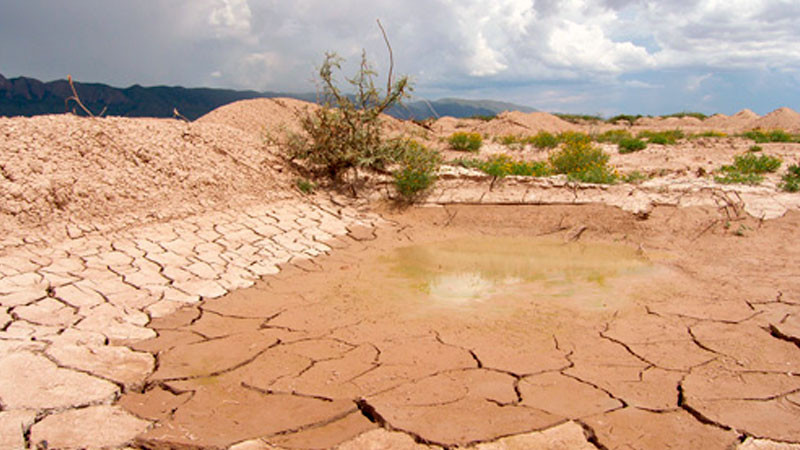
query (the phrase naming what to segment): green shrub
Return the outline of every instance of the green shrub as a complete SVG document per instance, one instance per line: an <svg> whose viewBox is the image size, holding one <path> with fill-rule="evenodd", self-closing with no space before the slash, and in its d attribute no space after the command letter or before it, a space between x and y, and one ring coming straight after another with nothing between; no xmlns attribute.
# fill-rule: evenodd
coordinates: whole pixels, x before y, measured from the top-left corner
<svg viewBox="0 0 800 450"><path fill-rule="evenodd" d="M449 164L468 168L477 169L493 177L501 178L512 175L515 176L533 176L538 177L550 175L550 169L546 163L534 161L530 162L516 160L505 154L497 154L484 161L475 158L469 159L463 158L450 161Z"/></svg>
<svg viewBox="0 0 800 450"><path fill-rule="evenodd" d="M512 135L504 135L495 138L495 142L497 142L505 146L513 146L521 143L521 139L519 137Z"/></svg>
<svg viewBox="0 0 800 450"><path fill-rule="evenodd" d="M554 173L565 174L572 180L594 183L613 183L616 179L616 175L607 165L609 156L599 149L592 146L591 142L580 138L566 140L562 149L552 154L549 159L550 164Z"/></svg>
<svg viewBox="0 0 800 450"><path fill-rule="evenodd" d="M435 182L437 169L441 163L441 157L439 152L430 149L412 140L401 140L398 144L402 151L399 157L401 167L393 172L395 188L405 201L412 202L417 198Z"/></svg>
<svg viewBox="0 0 800 450"><path fill-rule="evenodd" d="M570 131L564 131L566 132L559 133L557 137L560 142L566 144L574 144L578 143L585 144L591 144L592 140L591 136L587 134L582 132Z"/></svg>
<svg viewBox="0 0 800 450"><path fill-rule="evenodd" d="M783 142L792 142L797 140L797 138L783 130L778 129L767 131L759 130L752 130L745 133L742 136L758 143Z"/></svg>
<svg viewBox="0 0 800 450"><path fill-rule="evenodd" d="M298 189L304 194L309 195L313 193L316 188L316 184L309 180L304 178L298 178L295 183Z"/></svg>
<svg viewBox="0 0 800 450"><path fill-rule="evenodd" d="M753 173L760 174L777 171L780 167L782 163L779 158L766 155L757 156L750 154L745 154L743 155L739 155L734 158L734 164L731 166L723 166L722 170L737 171L744 173Z"/></svg>
<svg viewBox="0 0 800 450"><path fill-rule="evenodd" d="M691 134L686 137L690 139L705 138L722 138L727 137L726 133L714 130L709 130L711 131L707 131Z"/></svg>
<svg viewBox="0 0 800 450"><path fill-rule="evenodd" d="M692 117L696 118L700 120L704 120L708 118L708 115L698 112L689 112L686 111L682 112L666 115L660 117L664 118L675 118Z"/></svg>
<svg viewBox="0 0 800 450"><path fill-rule="evenodd" d="M753 173L731 172L724 172L720 175L714 177L715 181L724 184L741 184L756 185L761 183L765 178L761 175Z"/></svg>
<svg viewBox="0 0 800 450"><path fill-rule="evenodd" d="M645 174L638 171L632 171L622 176L622 180L626 183L638 184L650 178Z"/></svg>
<svg viewBox="0 0 800 450"><path fill-rule="evenodd" d="M532 145L539 149L546 149L554 148L558 145L560 141L558 137L548 132L544 131L539 131L536 135L530 136L523 140L524 143Z"/></svg>
<svg viewBox="0 0 800 450"><path fill-rule="evenodd" d="M475 158L457 158L447 162L448 165L459 166L465 168L481 170L481 166L484 162L480 160Z"/></svg>
<svg viewBox="0 0 800 450"><path fill-rule="evenodd" d="M549 170L545 162L530 162L515 160L504 154L498 155L494 155L487 160L479 164L478 168L489 175L500 178L511 175L520 176L545 176L549 175Z"/></svg>
<svg viewBox="0 0 800 450"><path fill-rule="evenodd" d="M586 170L568 174L568 178L574 181L578 181L586 183L605 184L613 184L617 179L617 175L611 171L607 167L597 166L589 166Z"/></svg>
<svg viewBox="0 0 800 450"><path fill-rule="evenodd" d="M555 116L561 119L571 123L580 124L583 122L601 122L603 121L602 117L596 115L580 114L574 114L554 113Z"/></svg>
<svg viewBox="0 0 800 450"><path fill-rule="evenodd" d="M760 146L758 145L754 145L749 147L748 152L753 152L751 153L760 152L764 149Z"/></svg>
<svg viewBox="0 0 800 450"><path fill-rule="evenodd" d="M630 115L620 114L622 115L617 115L610 118L605 122L612 124L615 124L620 121L627 122L629 125L633 125L635 121L644 116L639 115Z"/></svg>
<svg viewBox="0 0 800 450"><path fill-rule="evenodd" d="M751 153L735 156L733 165L726 165L721 167L718 171L719 175L715 177L715 181L726 184L758 184L764 180L762 174L777 171L782 164L781 159L767 155L757 156Z"/></svg>
<svg viewBox="0 0 800 450"><path fill-rule="evenodd" d="M620 154L625 154L643 150L647 147L647 143L639 139L635 138L624 138L618 142L618 150Z"/></svg>
<svg viewBox="0 0 800 450"><path fill-rule="evenodd" d="M595 141L602 143L608 143L617 144L624 139L634 138L628 130L615 129L613 130L608 130L594 137Z"/></svg>
<svg viewBox="0 0 800 450"><path fill-rule="evenodd" d="M408 77L401 77L393 84L390 78L387 92L381 94L372 81L375 75L363 52L360 68L354 77L348 79L355 93L351 96L342 92L335 82L333 72L341 69L342 59L334 53L327 53L319 72L322 87L321 97L324 101L323 105L314 112L301 118L302 133L289 134L286 146L287 157L291 161L300 160L306 162L306 168L317 175L325 175L338 182L347 170L353 169L353 187L356 183L359 168L381 169L396 160L398 148L394 143L388 142L383 138L380 114L403 99L410 89Z"/></svg>
<svg viewBox="0 0 800 450"><path fill-rule="evenodd" d="M451 135L448 139L448 143L452 149L462 151L469 151L476 152L480 149L483 140L482 136L478 133L456 132Z"/></svg>
<svg viewBox="0 0 800 450"><path fill-rule="evenodd" d="M788 167L787 173L783 175L782 180L779 186L782 190L789 192L796 192L800 191L800 164L793 164Z"/></svg>
<svg viewBox="0 0 800 450"><path fill-rule="evenodd" d="M663 145L675 145L679 140L684 138L685 134L682 130L676 129L677 130L658 131L646 130L637 134L637 138L642 139L647 139L648 143Z"/></svg>

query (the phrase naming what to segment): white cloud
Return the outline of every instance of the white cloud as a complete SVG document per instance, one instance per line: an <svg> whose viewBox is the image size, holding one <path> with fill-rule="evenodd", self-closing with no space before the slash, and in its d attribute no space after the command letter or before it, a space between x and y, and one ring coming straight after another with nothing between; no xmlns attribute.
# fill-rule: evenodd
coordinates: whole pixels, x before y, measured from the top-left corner
<svg viewBox="0 0 800 450"><path fill-rule="evenodd" d="M627 87L641 89L656 89L663 88L663 85L650 83L639 80L629 80L622 83Z"/></svg>
<svg viewBox="0 0 800 450"><path fill-rule="evenodd" d="M389 60L375 19L380 17L392 41L396 73L411 74L420 94L450 95L510 92L521 93L533 85L545 90L554 85L573 90L576 84L633 91L657 105L660 85L671 87L694 99L746 79L763 85L749 87L766 90L774 80L781 80L783 91L797 91L800 80L800 0L507 0L341 0L154 0L145 7L137 3L96 0L74 0L68 3L43 0L28 0L7 3L0 17L0 55L5 75L60 76L87 66L85 78L110 83L165 83L285 91L313 91L312 75L326 51L335 51L349 60L344 73L351 74L363 47L379 72L385 74ZM714 84L705 79L688 79L714 72ZM730 74L757 72L747 78ZM34 33L45 26L49 33Z"/></svg>
<svg viewBox="0 0 800 450"><path fill-rule="evenodd" d="M250 35L252 14L247 0L216 0L208 16L208 23L215 31L218 37L246 37Z"/></svg>
<svg viewBox="0 0 800 450"><path fill-rule="evenodd" d="M703 83L713 77L713 73L707 73L705 74L696 76L692 76L688 77L686 88L689 91L695 91L699 89Z"/></svg>

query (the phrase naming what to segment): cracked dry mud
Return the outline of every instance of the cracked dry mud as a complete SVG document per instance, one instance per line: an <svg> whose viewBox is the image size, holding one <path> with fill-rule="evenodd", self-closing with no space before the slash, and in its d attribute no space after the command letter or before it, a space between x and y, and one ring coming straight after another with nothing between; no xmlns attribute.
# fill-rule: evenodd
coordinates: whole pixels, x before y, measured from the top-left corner
<svg viewBox="0 0 800 450"><path fill-rule="evenodd" d="M776 220L741 219L752 230L742 238L726 228L720 211L709 208L654 207L646 221L607 205L580 206L457 206L411 209L399 215L384 211L387 221L373 230L355 227L335 252L286 267L277 275L227 295L186 306L149 324L158 337L130 344L133 351L154 355L155 369L140 389L127 389L116 406L155 424L137 437L136 444L148 448L393 448L466 447L483 448L795 448L800 442L800 283L795 266L800 248L787 244L800 238L800 213L793 211ZM593 248L607 249L611 274L601 273L567 296L553 280L510 278L488 290L474 281L475 291L457 300L438 296L433 283L422 287L414 271L402 271L411 247L412 259L429 259L431 270L461 263L451 255L441 259L424 249L446 242L483 241L490 247L508 239L521 239L523 251L530 242L569 247L590 256ZM564 270L580 279L582 268L573 261Z"/></svg>

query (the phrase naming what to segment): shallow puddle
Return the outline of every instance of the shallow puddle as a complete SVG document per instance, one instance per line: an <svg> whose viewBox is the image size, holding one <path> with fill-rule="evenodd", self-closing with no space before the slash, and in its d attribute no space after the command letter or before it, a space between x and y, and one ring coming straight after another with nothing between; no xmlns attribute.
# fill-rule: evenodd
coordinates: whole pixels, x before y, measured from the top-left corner
<svg viewBox="0 0 800 450"><path fill-rule="evenodd" d="M382 260L418 294L423 296L422 300L433 305L457 307L473 307L482 303L493 303L508 297L539 302L544 301L560 303L587 308L603 308L620 299L621 288L646 279L657 271L658 267L631 247L616 244L579 242L573 243L538 238L483 236L476 236L400 248Z"/></svg>

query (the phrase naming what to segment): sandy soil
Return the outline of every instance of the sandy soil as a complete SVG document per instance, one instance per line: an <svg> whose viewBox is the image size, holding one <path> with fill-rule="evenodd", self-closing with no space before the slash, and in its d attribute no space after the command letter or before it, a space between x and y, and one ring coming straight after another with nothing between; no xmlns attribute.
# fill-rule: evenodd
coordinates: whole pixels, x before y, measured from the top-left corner
<svg viewBox="0 0 800 450"><path fill-rule="evenodd" d="M150 391L125 396L120 403L139 416L158 422L139 442L154 447L190 445L222 447L257 437L271 445L289 448L329 448L378 427L404 432L419 442L442 446L465 446L552 427L569 420L578 423L605 448L729 448L746 435L800 443L800 347L790 334L800 323L800 281L791 262L800 257L798 247L776 245L800 238L800 213L761 224L754 220L742 222L749 230L744 238L725 228L716 210L659 208L645 222L611 207L459 207L415 209L392 217L394 225L357 237L328 257L288 268L267 283L189 308L151 324L161 337L134 345L157 356L158 368L149 378ZM525 286L477 302L433 304L423 292L397 298L397 272L380 263L399 248L463 237L486 240L491 236L546 236L561 243L577 237L580 243L622 244L656 267L644 278L610 289L600 306L589 306L573 297L555 300Z"/></svg>

